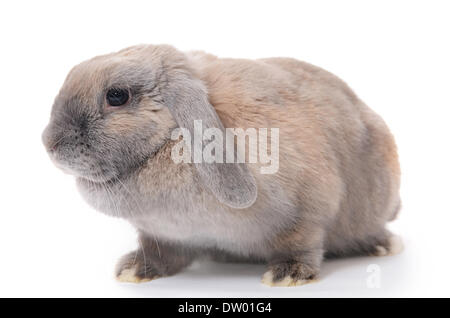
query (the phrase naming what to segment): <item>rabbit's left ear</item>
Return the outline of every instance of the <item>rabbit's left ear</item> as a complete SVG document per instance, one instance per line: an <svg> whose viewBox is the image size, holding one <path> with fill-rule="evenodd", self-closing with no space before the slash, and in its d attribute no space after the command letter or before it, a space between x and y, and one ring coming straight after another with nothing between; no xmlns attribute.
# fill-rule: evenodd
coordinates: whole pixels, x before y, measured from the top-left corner
<svg viewBox="0 0 450 318"><path fill-rule="evenodd" d="M180 128L187 128L193 138L194 134L194 120L201 120L203 129L213 128L217 128L221 130L225 139L225 129L212 105L208 102L207 90L202 82L194 77L186 71L178 70L176 76L168 76L165 87L161 92L165 103ZM245 163L203 163L195 163L199 176L205 187L211 191L219 201L233 208L246 208L250 206L255 202L257 195L257 189L255 180ZM193 157L194 151L191 152Z"/></svg>

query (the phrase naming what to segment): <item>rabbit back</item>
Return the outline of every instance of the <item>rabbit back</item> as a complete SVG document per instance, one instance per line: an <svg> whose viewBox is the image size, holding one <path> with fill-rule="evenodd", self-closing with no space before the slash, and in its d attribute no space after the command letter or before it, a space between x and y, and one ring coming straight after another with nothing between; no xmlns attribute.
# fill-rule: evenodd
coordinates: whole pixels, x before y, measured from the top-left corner
<svg viewBox="0 0 450 318"><path fill-rule="evenodd" d="M395 141L383 119L359 99L345 82L329 72L307 63L288 58L272 58L253 61L230 59L215 59L210 57L206 63L204 59L199 67L203 80L207 85L210 99L225 127L275 127L280 129L280 160L279 171L273 175L262 175L258 170L260 165L250 165L261 190L258 198L259 202L266 200L265 206L271 206L268 202L276 200L277 196L270 189L283 189L284 199L297 206L297 215L291 217L294 223L322 222L326 230L326 249L337 253L356 248L368 238L377 236L384 231L385 223L394 218L400 207L399 189L400 185L400 170ZM284 213L279 210L274 212L275 219ZM285 211L288 215L293 211Z"/></svg>

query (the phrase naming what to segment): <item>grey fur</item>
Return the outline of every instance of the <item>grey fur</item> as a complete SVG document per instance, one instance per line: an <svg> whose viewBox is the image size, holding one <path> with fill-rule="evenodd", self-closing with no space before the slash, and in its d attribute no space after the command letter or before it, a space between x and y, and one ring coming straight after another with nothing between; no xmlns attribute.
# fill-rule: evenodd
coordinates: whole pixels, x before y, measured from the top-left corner
<svg viewBox="0 0 450 318"><path fill-rule="evenodd" d="M200 256L211 255L215 258L268 263L275 282L291 277L295 281L308 281L317 277L323 255L376 254L379 245L389 251L391 235L384 225L396 215L400 207L399 188L399 169L394 141L384 121L366 106L340 79L321 69L296 60L275 58L254 61L217 58L201 52L183 53L169 46L142 46L130 48L81 63L70 72L54 104L50 122L43 135L43 141L53 161L64 170L76 176L79 190L89 204L106 214L125 218L139 230L142 250L124 257L118 266L118 274L136 264L136 277L151 278L174 274ZM179 125L191 130L194 119L202 119L204 127L253 127L280 127L280 170L274 175L260 175L258 164L174 164L169 157L174 142L169 140L171 131ZM128 87L132 93L131 103L124 108L112 110L105 106L104 95L108 87Z"/></svg>

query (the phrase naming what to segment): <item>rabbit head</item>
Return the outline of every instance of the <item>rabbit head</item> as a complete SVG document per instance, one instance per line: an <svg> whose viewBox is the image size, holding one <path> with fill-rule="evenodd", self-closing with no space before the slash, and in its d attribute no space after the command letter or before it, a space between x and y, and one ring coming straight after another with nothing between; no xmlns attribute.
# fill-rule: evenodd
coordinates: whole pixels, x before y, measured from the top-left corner
<svg viewBox="0 0 450 318"><path fill-rule="evenodd" d="M197 77L186 55L169 46L136 46L118 52L93 58L74 67L68 75L53 105L50 121L43 134L43 141L52 160L61 169L80 178L85 178L93 182L109 182L128 174L141 166L169 141L173 129L177 127L187 128L193 136L194 120L201 120L204 128L224 128L215 110L208 100L207 89ZM233 208L244 208L250 206L256 199L256 187L254 179L244 164L206 163L195 163L196 170L203 187L212 192L219 201Z"/></svg>

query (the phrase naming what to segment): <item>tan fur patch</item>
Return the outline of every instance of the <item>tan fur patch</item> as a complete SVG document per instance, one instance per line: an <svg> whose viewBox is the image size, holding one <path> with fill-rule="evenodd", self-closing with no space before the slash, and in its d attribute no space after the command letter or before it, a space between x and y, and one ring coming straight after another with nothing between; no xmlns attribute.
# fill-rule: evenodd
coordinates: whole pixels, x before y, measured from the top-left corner
<svg viewBox="0 0 450 318"><path fill-rule="evenodd" d="M294 280L292 277L288 276L279 281L274 282L273 279L273 274L271 270L270 270L265 273L264 274L262 278L262 283L265 285L272 287L290 287L299 286L307 284L318 281L316 280Z"/></svg>
<svg viewBox="0 0 450 318"><path fill-rule="evenodd" d="M134 283L141 283L148 282L152 280L157 278L158 277L150 278L141 278L137 276L136 277L136 272L137 268L135 267L130 267L132 268L127 268L122 270L118 276L116 277L119 282Z"/></svg>

